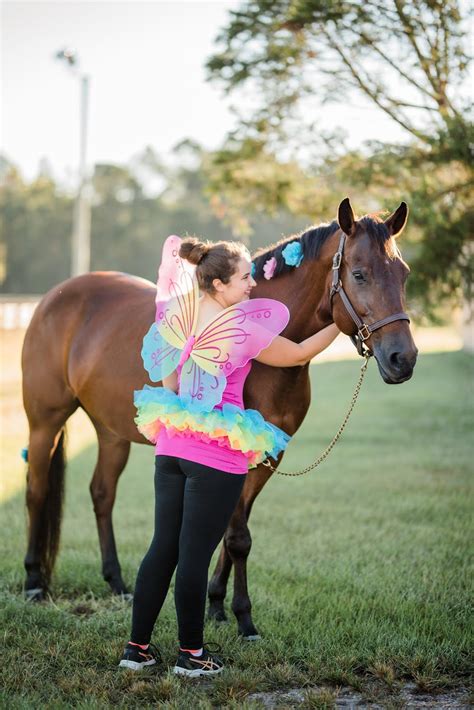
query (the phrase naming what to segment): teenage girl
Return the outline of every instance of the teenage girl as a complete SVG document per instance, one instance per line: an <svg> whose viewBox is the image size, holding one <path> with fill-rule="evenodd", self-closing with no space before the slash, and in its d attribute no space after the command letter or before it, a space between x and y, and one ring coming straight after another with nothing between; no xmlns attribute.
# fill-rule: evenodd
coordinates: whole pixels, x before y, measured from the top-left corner
<svg viewBox="0 0 474 710"><path fill-rule="evenodd" d="M268 450L275 456L286 447L290 437L280 429L265 421L257 411L244 409L242 394L245 380L251 368L249 361L245 366L235 369L227 379L221 402L207 417L190 418L188 425L193 431L191 436L180 436L176 429L170 430L174 417L188 416L176 393L179 385L177 370L163 380L163 388L148 388L136 393L135 401L140 417L141 395L156 398L168 426L162 426L156 439L155 476L155 528L153 540L139 568L134 594L131 634L119 666L138 671L161 660L158 650L149 642L156 620L164 602L175 570L175 602L179 633L179 650L174 673L193 677L220 673L223 668L222 660L203 645L203 633L208 574L211 558L225 531L240 496L250 460L237 445L234 436L231 448L212 438L216 417L226 424L221 407L228 402L240 408L242 442L246 436L261 434L266 438L265 451L253 451L253 463L263 461ZM195 265L201 295L196 334L222 310L248 299L256 283L251 274L251 258L246 246L236 242L205 243L189 237L181 243L179 256ZM278 335L255 359L267 365L281 367L304 365L329 345L339 333L337 326L332 324L298 344Z"/></svg>

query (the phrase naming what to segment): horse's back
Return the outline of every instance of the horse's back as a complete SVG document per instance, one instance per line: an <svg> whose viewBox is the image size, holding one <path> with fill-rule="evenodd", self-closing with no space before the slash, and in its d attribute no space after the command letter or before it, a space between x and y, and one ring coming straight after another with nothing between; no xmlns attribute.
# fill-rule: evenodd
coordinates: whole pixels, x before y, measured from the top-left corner
<svg viewBox="0 0 474 710"><path fill-rule="evenodd" d="M69 398L74 397L93 418L102 419L105 403L123 414L123 407L119 403L122 391L127 393L127 417L131 418L132 426L125 427L133 431L133 389L142 385L147 378L141 363L140 352L142 339L154 318L155 285L147 280L118 272L94 272L67 280L49 291L37 307L25 337L22 358L25 407L28 414L28 403L40 397L50 401L50 407L59 406Z"/></svg>

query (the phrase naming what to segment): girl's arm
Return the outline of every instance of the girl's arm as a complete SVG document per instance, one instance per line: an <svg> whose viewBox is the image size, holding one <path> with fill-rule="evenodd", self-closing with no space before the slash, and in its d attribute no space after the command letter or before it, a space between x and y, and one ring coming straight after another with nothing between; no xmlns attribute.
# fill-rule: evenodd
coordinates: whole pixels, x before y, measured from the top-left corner
<svg viewBox="0 0 474 710"><path fill-rule="evenodd" d="M176 394L178 391L178 379L177 372L176 370L162 380L162 385L168 389L173 390Z"/></svg>
<svg viewBox="0 0 474 710"><path fill-rule="evenodd" d="M321 352L333 342L340 332L338 328L335 324L331 324L312 336L306 339L300 343L296 343L282 336L276 336L270 345L262 351L255 359L261 363L277 367L300 366L306 364L315 356Z"/></svg>

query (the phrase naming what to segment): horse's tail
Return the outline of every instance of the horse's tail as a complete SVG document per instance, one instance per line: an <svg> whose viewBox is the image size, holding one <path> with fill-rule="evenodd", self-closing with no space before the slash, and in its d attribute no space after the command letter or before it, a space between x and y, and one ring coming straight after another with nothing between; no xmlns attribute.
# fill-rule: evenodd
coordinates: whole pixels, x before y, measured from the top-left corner
<svg viewBox="0 0 474 710"><path fill-rule="evenodd" d="M65 454L66 434L65 427L63 427L49 467L47 492L42 509L40 523L38 527L37 549L39 555L40 575L45 588L48 588L59 547L65 484L66 458Z"/></svg>

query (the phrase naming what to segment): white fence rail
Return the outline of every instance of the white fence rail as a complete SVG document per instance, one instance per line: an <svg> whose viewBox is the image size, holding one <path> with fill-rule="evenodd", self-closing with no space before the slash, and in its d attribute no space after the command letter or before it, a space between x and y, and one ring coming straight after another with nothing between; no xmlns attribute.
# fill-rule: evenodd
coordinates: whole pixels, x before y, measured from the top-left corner
<svg viewBox="0 0 474 710"><path fill-rule="evenodd" d="M474 306L465 304L463 313L457 312L454 317L450 328L412 328L419 348L428 352L434 350L452 350L463 348L468 352L474 353ZM24 330L28 327L35 309L42 297L41 295L14 295L2 294L0 298L0 331ZM345 338L339 338L328 349L318 357L319 361L345 358L349 356L358 357L354 348L349 339Z"/></svg>
<svg viewBox="0 0 474 710"><path fill-rule="evenodd" d="M41 299L40 295L0 295L0 330L6 330L27 329L35 309Z"/></svg>

